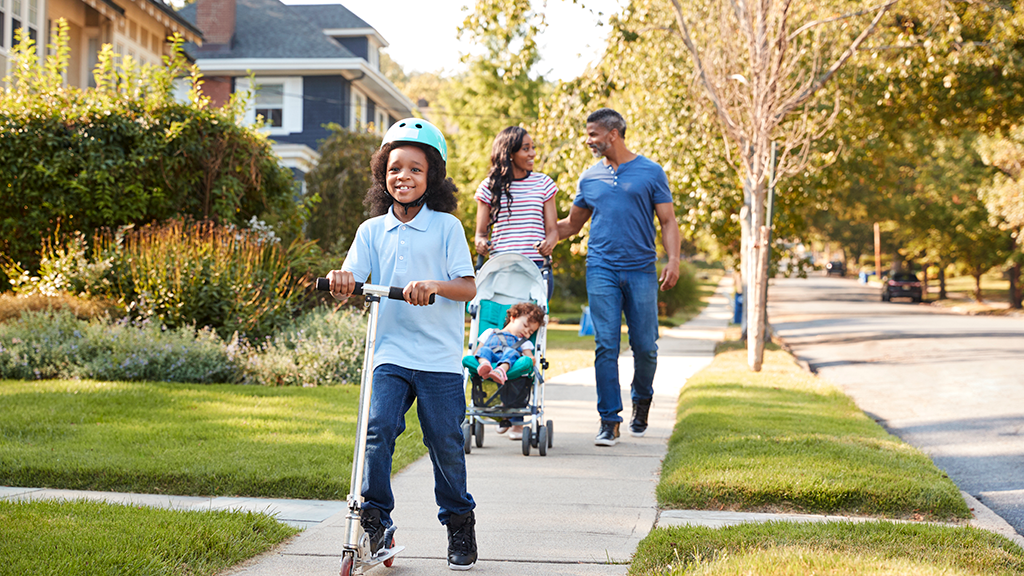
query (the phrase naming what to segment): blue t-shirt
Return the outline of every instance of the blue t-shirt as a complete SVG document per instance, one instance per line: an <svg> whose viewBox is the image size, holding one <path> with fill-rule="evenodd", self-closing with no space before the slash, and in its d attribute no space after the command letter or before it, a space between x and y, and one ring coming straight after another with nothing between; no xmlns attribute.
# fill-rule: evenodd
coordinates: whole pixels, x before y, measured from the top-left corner
<svg viewBox="0 0 1024 576"><path fill-rule="evenodd" d="M404 223L396 218L392 209L385 215L369 219L360 225L341 270L353 272L356 281L388 286L404 287L411 281L435 280L444 281L475 276L468 245L461 222L451 214L435 212L424 206L412 221ZM461 373L464 342L464 303L437 296L434 304L427 306L414 306L404 301L381 299L373 367L385 364L394 364L410 369L433 372Z"/></svg>
<svg viewBox="0 0 1024 576"><path fill-rule="evenodd" d="M652 269L657 256L656 244L655 205L673 202L666 175L661 166L639 154L635 159L619 165L618 171L600 161L581 175L573 205L592 211L590 230L587 247L587 265L624 270Z"/></svg>

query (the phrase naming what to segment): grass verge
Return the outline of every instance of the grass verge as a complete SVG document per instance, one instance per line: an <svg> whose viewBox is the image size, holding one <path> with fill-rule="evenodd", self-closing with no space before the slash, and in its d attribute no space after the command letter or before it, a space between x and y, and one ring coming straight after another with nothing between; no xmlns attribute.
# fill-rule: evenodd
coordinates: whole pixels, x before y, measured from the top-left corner
<svg viewBox="0 0 1024 576"><path fill-rule="evenodd" d="M305 388L49 380L45 381L0 381L0 485L184 495L273 497L344 500L348 493L359 387L349 386ZM393 470L397 471L426 453L413 409L407 417L408 430L397 441Z"/></svg>
<svg viewBox="0 0 1024 576"><path fill-rule="evenodd" d="M23 576L35 574L60 574L64 576L107 574L133 574L199 576L212 575L231 565L267 550L298 531L264 514L236 512L211 512L177 511L83 501L63 502L50 501L28 502L0 502L0 571L0 576Z"/></svg>
<svg viewBox="0 0 1024 576"><path fill-rule="evenodd" d="M917 576L1018 575L1024 573L1024 551L1005 538L979 529L918 524L901 524L881 521L862 523L839 522L819 523L785 523L748 524L717 529L693 527L662 528L653 531L639 546L629 571L630 576L669 575L730 575L801 576L809 574L826 575L891 576L909 574Z"/></svg>
<svg viewBox="0 0 1024 576"><path fill-rule="evenodd" d="M789 354L774 348L765 352L763 371L755 373L748 370L744 350L730 350L718 354L712 364L689 380L680 395L677 421L656 493L664 508L693 509L723 509L869 515L934 520L970 518L970 512L953 483L926 456L889 433L862 413L839 389L801 370Z"/></svg>

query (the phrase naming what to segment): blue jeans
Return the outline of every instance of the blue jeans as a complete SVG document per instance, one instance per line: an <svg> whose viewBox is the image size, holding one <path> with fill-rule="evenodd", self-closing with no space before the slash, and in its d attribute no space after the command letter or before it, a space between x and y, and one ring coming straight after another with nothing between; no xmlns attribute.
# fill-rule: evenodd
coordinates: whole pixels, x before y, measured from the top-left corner
<svg viewBox="0 0 1024 576"><path fill-rule="evenodd" d="M467 490L467 473L461 424L465 416L466 402L461 374L417 371L390 364L383 364L374 369L366 453L366 465L362 489L365 505L381 510L381 522L386 526L392 525L391 513L394 508L394 498L391 487L392 460L397 437L405 430L405 415L415 399L424 442L433 466L435 486L435 500L439 508L438 519L445 525L450 515L465 514L475 508L475 502Z"/></svg>
<svg viewBox="0 0 1024 576"><path fill-rule="evenodd" d="M648 270L616 270L588 265L586 274L588 298L595 334L595 367L597 386L597 407L602 421L622 422L621 412L623 407L620 388L618 366L621 332L621 316L625 313L630 345L634 358L634 375L631 387L632 402L653 398L653 381L657 365L658 311L657 305L658 285L657 273L653 266Z"/></svg>

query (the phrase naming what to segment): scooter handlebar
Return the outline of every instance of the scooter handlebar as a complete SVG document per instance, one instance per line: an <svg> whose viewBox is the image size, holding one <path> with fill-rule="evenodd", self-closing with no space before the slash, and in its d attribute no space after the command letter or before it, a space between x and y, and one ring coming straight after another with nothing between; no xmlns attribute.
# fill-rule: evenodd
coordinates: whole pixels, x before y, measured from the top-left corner
<svg viewBox="0 0 1024 576"><path fill-rule="evenodd" d="M401 287L390 287L366 284L357 281L352 295L357 295L372 294L394 300L406 301ZM326 278L320 277L315 280L315 289L318 291L330 291L330 281ZM435 294L430 294L429 304L435 303Z"/></svg>

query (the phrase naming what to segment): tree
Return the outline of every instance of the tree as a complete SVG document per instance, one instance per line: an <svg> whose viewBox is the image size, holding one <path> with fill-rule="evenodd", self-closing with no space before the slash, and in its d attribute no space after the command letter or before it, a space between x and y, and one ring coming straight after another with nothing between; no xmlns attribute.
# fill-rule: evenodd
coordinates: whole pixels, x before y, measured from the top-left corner
<svg viewBox="0 0 1024 576"><path fill-rule="evenodd" d="M998 170L990 182L981 189L981 197L991 214L1001 219L1002 227L1009 232L1013 241L1013 251L1009 260L1010 286L1010 302L1012 308L1021 309L1024 296L1024 277L1022 277L1022 264L1024 264L1024 126L1013 126L1005 134L998 132L991 136L981 136L976 143L976 148L985 164L993 167Z"/></svg>
<svg viewBox="0 0 1024 576"><path fill-rule="evenodd" d="M180 48L183 39L177 38L163 66L141 66L128 55L118 59L109 44L102 48L94 75L97 87L86 91L63 85L68 61L68 24L61 19L56 26L45 62L40 63L31 39L23 38L13 53L9 88L0 91L0 253L34 270L41 238L51 238L58 227L65 233L82 230L88 238L96 229L165 219L178 215L246 227L254 216L278 224L278 233L288 241L301 232L301 208L294 200L294 185L290 171L279 166L267 138L254 129L240 125L245 102L236 97L224 108L212 109L196 88L202 80L197 68L187 66ZM187 104L174 101L173 79L184 76L193 82L192 100Z"/></svg>
<svg viewBox="0 0 1024 576"><path fill-rule="evenodd" d="M321 247L335 254L340 254L346 251L354 238L357 228L368 216L367 208L362 204L367 190L371 187L370 159L379 146L381 137L371 133L350 131L332 123L330 127L331 135L320 147L321 159L315 168L306 175L307 198L319 197L320 201L312 209L305 233L309 238L318 240Z"/></svg>
<svg viewBox="0 0 1024 576"><path fill-rule="evenodd" d="M837 6L814 2L762 0L754 3L738 0L707 0L688 3L685 10L679 0L671 0L676 20L674 31L692 57L696 74L724 137L729 141L730 159L742 183L749 221L743 254L748 312L748 363L753 371L760 371L763 357L767 296L769 226L766 222L766 195L783 174L797 174L807 166L813 142L826 133L838 114L838 106L824 107L815 96L857 51L895 1L834 16ZM780 144L778 167L773 169L773 141ZM863 24L853 24L866 15L870 20ZM705 23L694 29L688 22Z"/></svg>

